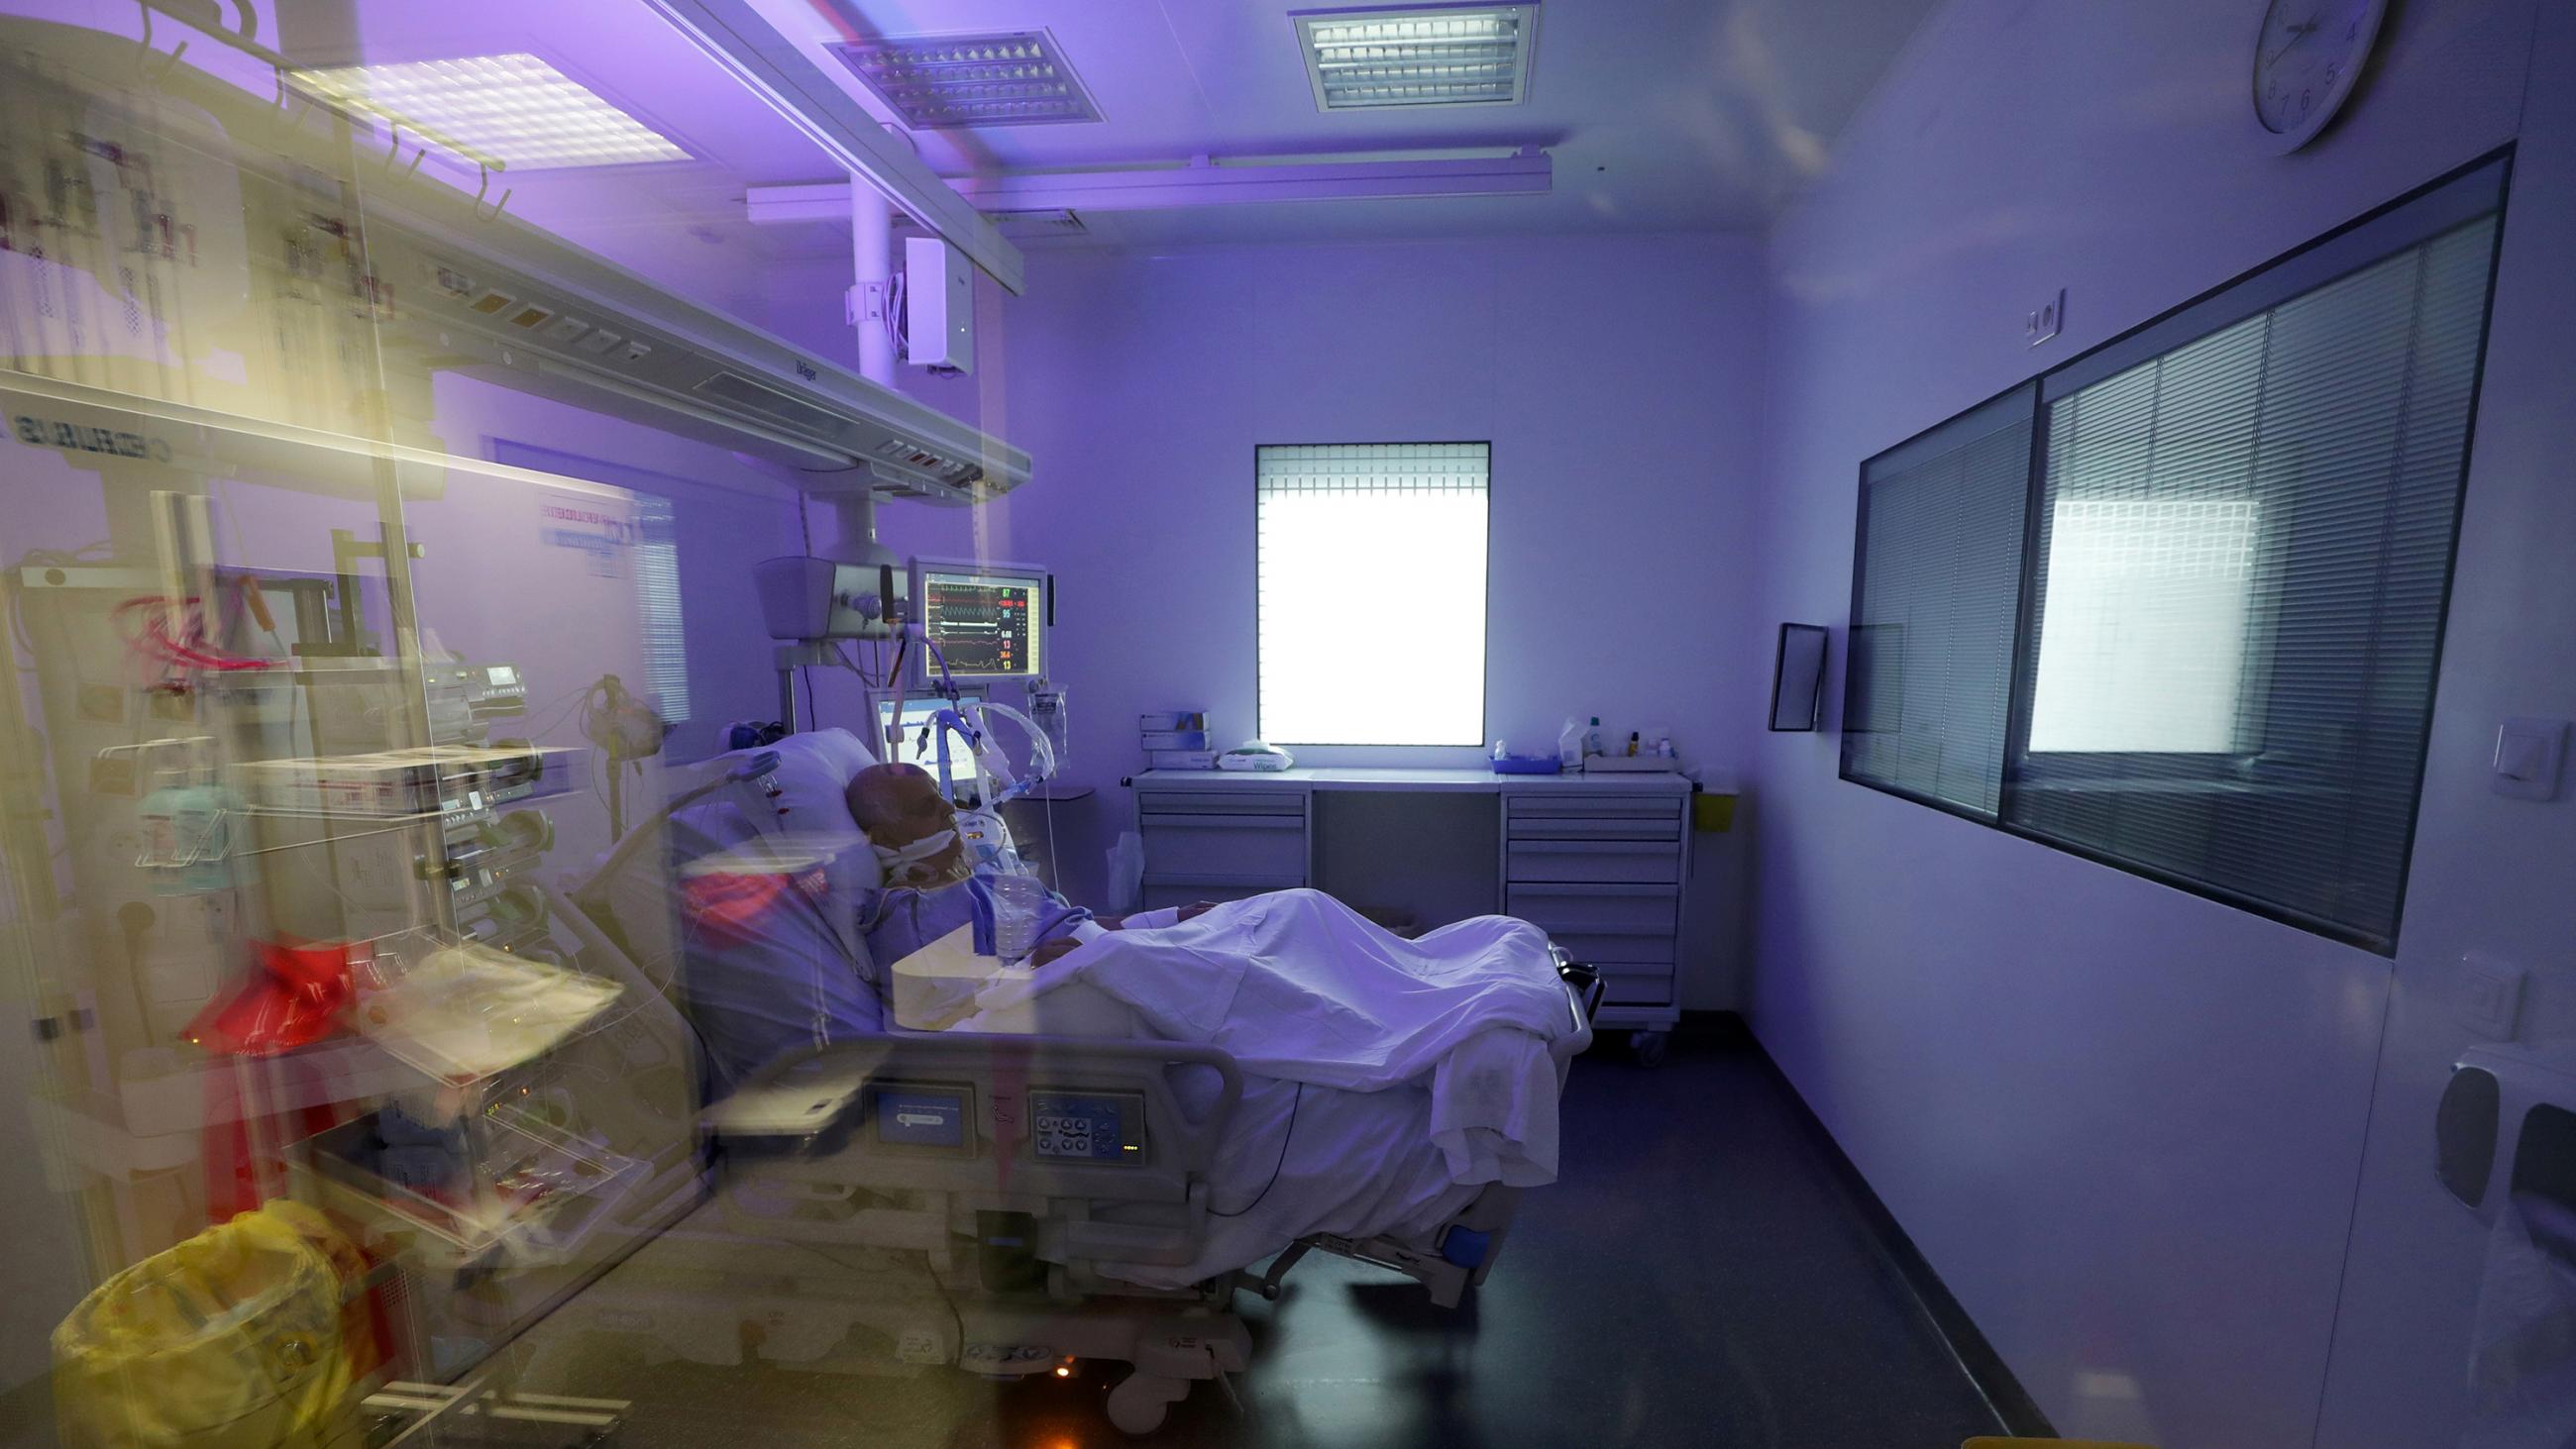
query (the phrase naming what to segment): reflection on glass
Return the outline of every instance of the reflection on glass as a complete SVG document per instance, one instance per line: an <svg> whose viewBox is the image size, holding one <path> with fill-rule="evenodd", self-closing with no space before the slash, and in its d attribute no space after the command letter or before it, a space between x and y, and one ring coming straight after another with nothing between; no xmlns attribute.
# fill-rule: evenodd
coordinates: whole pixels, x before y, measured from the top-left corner
<svg viewBox="0 0 2576 1449"><path fill-rule="evenodd" d="M2059 499L2053 506L2043 608L2047 625L2039 652L2029 747L2032 751L2122 751L2217 754L2237 748L2242 727L2237 703L2247 650L2259 505L2252 500L2090 496Z"/></svg>
<svg viewBox="0 0 2576 1449"><path fill-rule="evenodd" d="M1440 960L1528 976L1514 1023L1462 1011L1319 1043L1278 999L1305 969L1366 973L1393 1000L1428 951L1311 890L1290 818L1172 808L1195 867L1126 890L1159 910L1092 915L1049 882L1057 785L1075 744L1051 634L1051 560L1015 568L983 515L932 620L925 570L863 527L880 494L966 509L1026 478L1029 460L1001 440L579 251L525 219L582 198L593 164L675 172L708 141L764 157L763 185L817 175L791 126L759 103L724 112L719 135L626 109L672 71L713 61L616 0L523 7L534 46L558 27L621 46L618 84L459 31L432 6L367 5L325 77L243 30L193 29L158 1L0 17L0 584L17 686L0 696L0 999L28 1025L0 1056L0 1192L13 1311L0 1323L0 1438L90 1444L605 1443L648 1396L667 1413L819 1381L835 1439L938 1444L1003 1429L1139 1430L1249 1359L1242 1291L1268 1295L1310 1247L1386 1266L1453 1308L1493 1264L1521 1188L1554 1176L1555 1096L1590 1030L1543 932L1484 916ZM1486 569L1483 444L1397 512L1297 519L1288 582L1320 597L1434 535L1457 546L1414 584L1436 668L1389 737L1473 741ZM1433 1063L1390 1067L1397 1044L1439 1034L1513 1087L1434 1129ZM1651 866L1679 878L1681 794L1572 829L1661 838ZM406 47L489 58L460 89L373 62ZM1116 948L1157 989L1038 974L1076 951ZM1277 928L1288 948L1160 933L1217 908ZM563 112L493 127L484 102L534 84ZM1256 1075L1206 1037L1241 1031L1280 1069ZM1302 679L1346 694L1318 652Z"/></svg>

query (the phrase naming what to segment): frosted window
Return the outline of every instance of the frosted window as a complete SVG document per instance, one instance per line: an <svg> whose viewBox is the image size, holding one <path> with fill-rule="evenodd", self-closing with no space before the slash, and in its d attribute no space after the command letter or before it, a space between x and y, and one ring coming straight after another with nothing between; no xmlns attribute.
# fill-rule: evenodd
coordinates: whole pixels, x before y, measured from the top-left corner
<svg viewBox="0 0 2576 1449"><path fill-rule="evenodd" d="M1489 447L1482 443L1270 446L1257 450L1257 522L1259 735L1271 743L1436 746L1477 745L1484 731Z"/></svg>

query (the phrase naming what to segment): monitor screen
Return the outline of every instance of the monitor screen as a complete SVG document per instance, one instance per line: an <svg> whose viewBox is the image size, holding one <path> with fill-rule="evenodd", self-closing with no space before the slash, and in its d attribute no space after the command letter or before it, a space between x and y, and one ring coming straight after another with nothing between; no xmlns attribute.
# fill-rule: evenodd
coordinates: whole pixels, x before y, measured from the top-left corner
<svg viewBox="0 0 2576 1449"><path fill-rule="evenodd" d="M1043 673L1045 582L1040 574L990 572L923 564L918 587L922 629L937 646L952 677L1034 677ZM925 678L935 676L936 664L924 658Z"/></svg>
<svg viewBox="0 0 2576 1449"><path fill-rule="evenodd" d="M925 740L922 733L937 711L948 706L945 700L933 697L906 700L902 716L902 742L900 746L877 752L885 755L887 763L914 764L936 775L937 771L937 741L935 737ZM948 740L953 768L960 774L971 774L973 769L971 747L964 736L951 728ZM877 704L880 728L892 721L894 705L890 699ZM981 703L980 696L969 693L961 696L961 704Z"/></svg>

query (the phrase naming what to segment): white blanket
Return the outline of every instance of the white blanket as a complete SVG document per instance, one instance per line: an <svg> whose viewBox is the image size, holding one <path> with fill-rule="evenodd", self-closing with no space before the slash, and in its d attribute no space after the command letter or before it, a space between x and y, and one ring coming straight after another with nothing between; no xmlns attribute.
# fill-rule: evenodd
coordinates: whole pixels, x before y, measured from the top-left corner
<svg viewBox="0 0 2576 1449"><path fill-rule="evenodd" d="M1106 933L1032 974L987 987L959 1029L977 1031L998 1014L1034 1006L1043 1022L1046 994L1081 984L1129 1004L1162 1039L1210 1044L1233 1054L1251 1080L1212 1182L1217 1217L1201 1260L1185 1268L1113 1268L1122 1278L1175 1286L1252 1263L1306 1234L1420 1233L1455 1211L1485 1182L1530 1186L1554 1180L1558 1156L1556 1075L1546 1044L1573 1027L1543 933L1524 923L1496 916L1463 922L1405 942L1319 893L1299 889L1218 907L1185 924Z"/></svg>

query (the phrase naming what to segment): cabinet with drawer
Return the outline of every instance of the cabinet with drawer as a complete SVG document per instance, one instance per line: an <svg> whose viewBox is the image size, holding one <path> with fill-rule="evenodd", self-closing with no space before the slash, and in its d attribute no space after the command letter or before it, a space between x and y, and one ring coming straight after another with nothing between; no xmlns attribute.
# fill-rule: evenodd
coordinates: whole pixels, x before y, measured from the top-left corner
<svg viewBox="0 0 2576 1449"><path fill-rule="evenodd" d="M1318 865L1314 805L1319 791L1468 792L1493 800L1499 845L1490 906L1542 928L1571 958L1601 971L1606 990L1597 1025L1635 1031L1648 1056L1677 1021L1682 895L1689 877L1689 783L1679 777L1499 777L1480 770L1302 769L1279 775L1241 778L1152 772L1131 780L1146 862L1141 902L1149 909L1313 884L1350 889L1351 863Z"/></svg>
<svg viewBox="0 0 2576 1449"><path fill-rule="evenodd" d="M1678 974L1682 889L1688 875L1688 795L1680 790L1589 791L1559 785L1545 790L1506 790L1502 798L1505 911L1545 930L1572 958L1600 970L1606 987L1600 1025L1662 1032L1679 1021Z"/></svg>
<svg viewBox="0 0 2576 1449"><path fill-rule="evenodd" d="M1204 900L1228 900L1309 883L1309 796L1301 790L1201 789L1139 789L1136 814L1146 862L1142 904L1149 909Z"/></svg>

